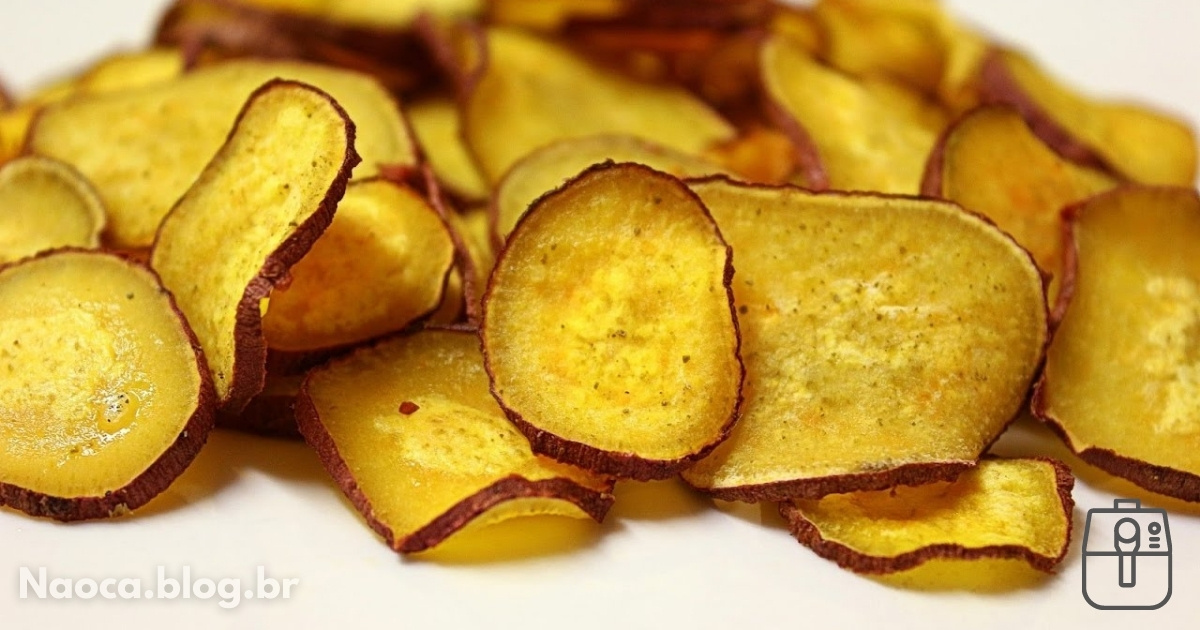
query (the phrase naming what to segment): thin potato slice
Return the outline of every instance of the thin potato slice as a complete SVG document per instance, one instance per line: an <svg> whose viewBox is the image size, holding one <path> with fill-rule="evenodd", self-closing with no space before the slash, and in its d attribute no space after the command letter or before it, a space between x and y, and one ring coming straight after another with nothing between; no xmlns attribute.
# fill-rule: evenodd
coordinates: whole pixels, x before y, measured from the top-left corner
<svg viewBox="0 0 1200 630"><path fill-rule="evenodd" d="M109 93L144 87L176 78L183 73L185 62L183 53L178 49L165 47L133 52L117 53L109 56L94 65L80 77L77 87L78 93L89 94Z"/></svg>
<svg viewBox="0 0 1200 630"><path fill-rule="evenodd" d="M31 150L72 164L93 182L110 212L110 235L115 246L129 248L150 246L159 223L179 197L185 192L223 142L241 106L255 89L272 78L281 77L311 84L331 94L348 112L358 127L357 146L366 163L355 174L358 179L376 175L381 165L407 165L416 163L415 149L394 99L370 77L342 70L300 63L255 61L235 61L196 70L179 79L110 95L81 96L44 111L30 133Z"/></svg>
<svg viewBox="0 0 1200 630"><path fill-rule="evenodd" d="M1109 169L1121 177L1148 184L1193 185L1197 170L1197 143L1195 133L1182 120L1138 105L1090 99L1075 92L1047 74L1031 60L1014 51L997 49L991 52L982 67L980 80L984 101L1011 104L1019 110L1039 137L1062 155L1081 164Z"/></svg>
<svg viewBox="0 0 1200 630"><path fill-rule="evenodd" d="M490 191L462 140L460 116L456 103L448 98L430 98L415 102L405 110L414 133L435 173L445 187L457 197L470 201L486 199Z"/></svg>
<svg viewBox="0 0 1200 630"><path fill-rule="evenodd" d="M303 384L297 404L297 419L302 432L343 491L376 532L396 551L410 553L432 548L466 526L537 514L553 514L602 520L613 501L610 481L534 455L525 439L507 421L492 396L474 331L428 330L408 336L396 337L365 348L313 371Z"/></svg>
<svg viewBox="0 0 1200 630"><path fill-rule="evenodd" d="M1194 245L1200 238L1200 199L1195 190L1128 186L1090 199L1069 211L1068 265L1059 302L1065 314L1049 347L1045 370L1034 399L1034 411L1060 433L1067 445L1087 462L1152 491L1190 501L1200 501L1200 382L1197 354L1200 314L1200 258Z"/></svg>
<svg viewBox="0 0 1200 630"><path fill-rule="evenodd" d="M436 210L418 193L407 187L379 179L351 183L330 226L292 269L290 282L273 290L262 325L269 349L291 353L312 353L346 346L401 329L431 312L440 304L446 279L454 259L455 250L451 235Z"/></svg>
<svg viewBox="0 0 1200 630"><path fill-rule="evenodd" d="M636 136L685 153L698 154L709 146L733 138L735 129L698 99L678 88L637 82L594 65L557 44L517 30L495 27L481 33L486 39L486 60L468 93L464 111L464 136L486 180L495 183L521 157L556 140L600 134L623 134Z"/></svg>
<svg viewBox="0 0 1200 630"><path fill-rule="evenodd" d="M531 441L535 452L597 472L644 480L669 477L710 451L727 436L738 416L744 372L738 353L740 338L732 311L731 254L705 207L684 185L670 176L635 163L595 166L535 203L513 232L492 274L484 303L482 342L494 393L512 420Z"/></svg>
<svg viewBox="0 0 1200 630"><path fill-rule="evenodd" d="M763 45L760 58L762 78L772 105L771 110L777 124L791 135L801 154L817 153L824 177L809 174L806 181L815 188L828 187L836 189L914 194L918 191L925 162L936 141L937 133L929 129L918 112L895 106L889 98L881 98L855 80L817 62L799 45L785 37L770 36Z"/></svg>
<svg viewBox="0 0 1200 630"><path fill-rule="evenodd" d="M947 199L986 216L1011 235L1032 254L1039 267L1052 276L1048 291L1050 303L1054 302L1062 275L1063 239L1059 213L1066 206L1113 187L1117 182L1103 173L1068 162L1048 148L1027 126L1017 110L1002 106L985 106L970 112L948 129L931 155L922 188L923 194Z"/></svg>
<svg viewBox="0 0 1200 630"><path fill-rule="evenodd" d="M174 295L204 348L223 412L236 413L264 387L266 355L260 302L282 281L328 227L358 158L354 148L355 128L344 110L327 94L304 84L276 79L265 84L250 96L226 142L161 224L151 255L151 264Z"/></svg>
<svg viewBox="0 0 1200 630"><path fill-rule="evenodd" d="M7 263L46 250L65 246L96 247L105 224L104 208L91 184L70 166L49 158L28 156L0 165L0 263Z"/></svg>
<svg viewBox="0 0 1200 630"><path fill-rule="evenodd" d="M747 374L742 418L727 441L682 475L688 483L721 499L749 501L816 498L830 493L869 490L950 479L972 466L1020 410L1041 359L1048 331L1041 276L1027 253L986 220L949 203L917 198L814 193L795 188L758 187L714 179L692 184L735 251L734 291Z"/></svg>
<svg viewBox="0 0 1200 630"><path fill-rule="evenodd" d="M212 382L194 335L168 293L149 269L114 255L76 250L59 250L0 269L0 411L0 503L33 515L67 521L118 516L141 506L165 489L193 460L212 429L215 398Z"/></svg>
<svg viewBox="0 0 1200 630"><path fill-rule="evenodd" d="M600 135L564 140L548 145L524 157L511 168L498 185L492 201L497 241L503 242L532 203L545 193L555 189L590 166L607 161L640 163L678 177L697 177L723 172L722 166L693 155L669 149L631 136L621 135Z"/></svg>
<svg viewBox="0 0 1200 630"><path fill-rule="evenodd" d="M780 510L795 537L819 555L860 574L883 574L909 570L931 560L1021 559L1037 570L1049 572L1064 559L1069 547L1074 502L1071 493L1075 481L1066 465L1051 459L987 459L953 481L875 491L832 495L819 499L781 503Z"/></svg>

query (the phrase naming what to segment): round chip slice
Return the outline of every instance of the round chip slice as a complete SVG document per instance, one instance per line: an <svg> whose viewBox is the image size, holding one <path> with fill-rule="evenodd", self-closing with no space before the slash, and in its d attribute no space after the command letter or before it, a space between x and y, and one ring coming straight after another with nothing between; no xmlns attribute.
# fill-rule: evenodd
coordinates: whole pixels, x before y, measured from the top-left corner
<svg viewBox="0 0 1200 630"><path fill-rule="evenodd" d="M831 493L885 488L952 479L971 467L1021 409L1042 356L1047 334L1047 316L1041 276L1027 252L984 219L945 202L917 198L838 193L818 194L791 187L752 186L717 178L692 184L734 249L737 271L734 288L747 374L742 418L726 442L682 475L688 483L721 499L751 501L814 498Z"/></svg>
<svg viewBox="0 0 1200 630"><path fill-rule="evenodd" d="M517 225L491 276L484 303L483 346L495 396L538 453L598 472L644 480L671 476L712 449L726 437L737 418L744 372L738 352L740 339L732 308L730 251L704 206L679 180L636 163L597 165L535 203Z"/></svg>
<svg viewBox="0 0 1200 630"><path fill-rule="evenodd" d="M952 481L916 487L902 487L885 490L831 495L824 498L781 503L780 511L797 539L817 554L857 573L882 574L908 570L934 559L962 560L1021 559L1037 570L1050 572L1067 554L1071 532L1074 478L1065 464L1049 459L988 459Z"/></svg>
<svg viewBox="0 0 1200 630"><path fill-rule="evenodd" d="M167 487L192 461L212 429L215 393L195 336L154 274L145 267L114 255L80 250L58 250L0 269L0 426L0 503L31 514L65 521L116 516L143 505Z"/></svg>
<svg viewBox="0 0 1200 630"><path fill-rule="evenodd" d="M1200 501L1200 369L1197 354L1200 342L1200 257L1194 244L1200 240L1200 198L1194 189L1126 186L1095 197L1070 209L1067 266L1058 310L1065 313L1048 350L1045 370L1034 397L1034 412L1053 427L1082 459L1112 474L1123 477L1151 491L1190 501Z"/></svg>
<svg viewBox="0 0 1200 630"><path fill-rule="evenodd" d="M9 262L50 249L69 246L97 247L105 224L104 206L89 182L77 171L68 165L49 158L27 155L0 166L0 263Z"/></svg>
<svg viewBox="0 0 1200 630"><path fill-rule="evenodd" d="M527 442L506 419L490 394L477 339L473 330L427 330L411 335L390 338L314 370L303 384L296 405L298 427L352 503L393 549L406 554L432 548L468 525L479 526L518 516L546 514L602 519L613 502L610 481L535 455Z"/></svg>

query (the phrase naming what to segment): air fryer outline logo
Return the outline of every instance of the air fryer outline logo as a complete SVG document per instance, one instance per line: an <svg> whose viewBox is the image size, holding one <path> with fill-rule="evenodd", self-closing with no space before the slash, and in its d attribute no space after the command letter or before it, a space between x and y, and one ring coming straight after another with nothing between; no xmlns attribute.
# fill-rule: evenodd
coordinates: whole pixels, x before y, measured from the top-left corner
<svg viewBox="0 0 1200 630"><path fill-rule="evenodd" d="M1083 596L1089 605L1100 610L1154 610L1160 608L1170 600L1173 590L1173 556L1167 514L1164 509L1141 508L1139 499L1115 499L1112 508L1095 508L1088 510L1083 542ZM1142 557L1143 562L1166 557L1166 589L1160 600L1161 571L1155 571L1146 579L1145 571L1139 572L1138 561ZM1150 593L1152 602L1126 603L1117 600L1138 599L1135 594L1133 598L1120 597L1110 600L1101 596L1114 580L1120 592L1135 593ZM1116 571L1093 572L1093 580L1088 580L1088 564L1099 565L1101 559L1116 558ZM1089 548L1089 540L1101 539L1105 542L1109 521L1113 521L1111 525L1111 545L1100 544L1096 550ZM1103 533L1092 537L1100 529L1105 529ZM1162 566L1158 561L1151 568Z"/></svg>

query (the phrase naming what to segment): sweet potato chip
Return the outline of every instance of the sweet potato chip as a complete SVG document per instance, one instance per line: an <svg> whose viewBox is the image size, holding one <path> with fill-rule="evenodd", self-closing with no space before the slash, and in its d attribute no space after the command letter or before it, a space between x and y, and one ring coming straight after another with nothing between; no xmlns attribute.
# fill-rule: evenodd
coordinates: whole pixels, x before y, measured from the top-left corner
<svg viewBox="0 0 1200 630"><path fill-rule="evenodd" d="M440 216L421 195L409 188L382 180L365 180L349 185L331 225L290 272L291 282L272 291L262 326L270 350L294 353L316 352L342 347L400 329L433 311L440 304L447 275L454 260L454 243Z"/></svg>
<svg viewBox="0 0 1200 630"><path fill-rule="evenodd" d="M464 136L486 180L495 183L519 158L556 140L607 133L633 135L685 153L697 154L710 145L733 138L735 129L702 102L679 88L638 82L593 65L562 46L517 30L499 27L487 29L481 36L486 37L486 60L467 97L464 110Z"/></svg>
<svg viewBox="0 0 1200 630"><path fill-rule="evenodd" d="M0 419L0 503L30 514L65 521L111 517L136 509L165 489L192 461L212 429L215 398L212 383L194 335L155 275L144 267L111 254L73 250L59 250L0 269Z"/></svg>
<svg viewBox="0 0 1200 630"><path fill-rule="evenodd" d="M799 45L787 38L776 35L768 38L761 49L761 71L776 124L791 135L802 155L817 154L825 177L808 174L809 185L820 189L824 183L835 189L914 194L918 191L925 162L938 137L913 111L896 107L888 98L880 98L855 80L817 62Z"/></svg>
<svg viewBox="0 0 1200 630"><path fill-rule="evenodd" d="M862 76L880 75L893 77L928 92L934 91L941 79L945 63L945 54L940 42L937 24L940 9L936 0L821 0L813 7L813 14L824 35L824 58L833 66L845 72Z"/></svg>
<svg viewBox="0 0 1200 630"><path fill-rule="evenodd" d="M629 4L629 0L488 0L486 16L489 23L542 31L554 31L570 20L581 18L604 18L622 14Z"/></svg>
<svg viewBox="0 0 1200 630"><path fill-rule="evenodd" d="M1117 182L1103 173L1066 161L1041 142L1026 125L1017 110L1002 106L984 106L967 114L945 133L930 158L922 188L922 194L944 198L985 215L1010 234L1029 251L1042 269L1053 277L1047 293L1052 304L1062 275L1063 239L1059 213L1066 206L1113 187Z"/></svg>
<svg viewBox="0 0 1200 630"><path fill-rule="evenodd" d="M354 147L356 129L344 110L327 94L304 84L276 79L255 90L237 118L229 138L162 222L151 256L151 264L174 295L203 346L223 412L236 413L264 386L266 355L260 302L288 276L289 269L302 258L328 227L354 167L360 161Z"/></svg>
<svg viewBox="0 0 1200 630"><path fill-rule="evenodd" d="M1040 571L1049 572L1064 559L1069 547L1074 502L1071 493L1075 481L1066 465L1051 459L987 459L955 480L915 487L832 495L819 499L781 503L780 510L796 539L819 555L860 574L883 574L908 570L934 559L962 560L1021 559Z"/></svg>
<svg viewBox="0 0 1200 630"><path fill-rule="evenodd" d="M46 250L64 246L97 247L105 223L104 207L89 182L70 166L49 158L26 156L0 165L0 263L7 263Z"/></svg>
<svg viewBox="0 0 1200 630"><path fill-rule="evenodd" d="M681 183L670 176L636 164L607 164L593 167L537 202L517 225L492 274L485 300L481 337L494 393L512 420L531 441L534 451L597 472L645 480L671 476L712 449L726 437L737 418L744 372L738 353L740 340L732 309L730 252L703 204Z"/></svg>
<svg viewBox="0 0 1200 630"><path fill-rule="evenodd" d="M827 493L871 490L950 479L971 466L1020 410L1042 356L1047 334L1046 309L1040 274L1028 254L989 222L946 202L903 197L811 193L795 188L760 187L714 179L692 183L735 252L734 291L747 374L742 418L727 441L682 475L688 483L721 499L750 501L821 497Z"/></svg>
<svg viewBox="0 0 1200 630"><path fill-rule="evenodd" d="M465 259L459 266L459 270L471 275L471 281L463 284L463 290L469 291L469 295L462 298L471 300L464 311L471 317L477 319L482 311L482 302L488 279L495 264L497 254L492 239L490 214L485 207L468 210L464 213L448 212L447 217L452 228L458 234L461 247L465 249Z"/></svg>
<svg viewBox="0 0 1200 630"><path fill-rule="evenodd" d="M986 101L1010 104L1020 110L1036 134L1059 153L1072 160L1086 165L1107 168L1125 178L1149 184L1193 185L1197 169L1197 142L1194 132L1182 120L1138 105L1090 99L1068 88L1027 58L1014 51L997 49L990 53L981 70L981 90Z"/></svg>
<svg viewBox="0 0 1200 630"><path fill-rule="evenodd" d="M434 547L469 523L538 514L554 514L602 520L613 500L609 481L535 455L522 435L509 423L491 395L476 335L470 331L430 330L386 340L314 370L304 382L296 407L300 429L334 479L373 529L398 552L411 553Z"/></svg>
<svg viewBox="0 0 1200 630"><path fill-rule="evenodd" d="M460 117L457 106L452 99L435 97L417 101L407 107L406 112L414 134L435 173L446 189L460 199L475 201L487 198L489 189L462 140Z"/></svg>
<svg viewBox="0 0 1200 630"><path fill-rule="evenodd" d="M669 149L631 136L619 135L599 135L563 140L546 146L529 154L516 163L499 183L492 201L497 242L503 242L521 217L535 200L547 192L555 189L590 166L607 161L640 163L678 177L696 177L723 172L722 166L693 155Z"/></svg>
<svg viewBox="0 0 1200 630"><path fill-rule="evenodd" d="M1150 490L1189 501L1200 501L1200 450L1196 449L1200 428L1200 413L1196 404L1200 393L1196 353L1200 316L1200 258L1194 245L1200 237L1200 199L1195 190L1128 186L1095 197L1069 210L1068 264L1059 301L1065 313L1049 348L1044 374L1035 395L1034 411L1060 434L1069 447L1089 463Z"/></svg>
<svg viewBox="0 0 1200 630"><path fill-rule="evenodd" d="M232 4L271 10L286 15L302 16L337 25L365 26L378 28L395 29L409 26L423 10L446 16L464 16L478 13L485 0L364 0L342 1L318 0L226 0Z"/></svg>
<svg viewBox="0 0 1200 630"><path fill-rule="evenodd" d="M355 174L358 179L375 175L380 165L415 164L415 150L397 106L390 95L370 77L342 70L299 63L255 61L236 61L195 70L178 79L140 89L99 96L81 96L44 111L31 131L30 144L33 151L71 163L93 182L109 210L111 241L118 247L143 247L149 245L162 218L192 183L223 142L242 104L255 89L272 78L281 77L310 83L331 94L348 112L358 127L357 146L366 163Z"/></svg>

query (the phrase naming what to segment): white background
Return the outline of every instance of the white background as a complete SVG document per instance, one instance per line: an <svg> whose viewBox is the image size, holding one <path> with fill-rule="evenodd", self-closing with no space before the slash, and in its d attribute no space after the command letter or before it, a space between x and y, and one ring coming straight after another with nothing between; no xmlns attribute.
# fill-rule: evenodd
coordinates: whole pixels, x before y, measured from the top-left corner
<svg viewBox="0 0 1200 630"><path fill-rule="evenodd" d="M166 493L130 519L63 526L0 509L0 627L9 628L80 626L103 627L261 627L265 624L304 628L384 624L388 627L593 628L687 627L702 628L774 628L781 627L1060 628L1198 627L1200 611L1200 510L1146 495L1067 458L1082 478L1076 490L1075 540L1060 573L1020 589L996 593L951 584L931 592L907 590L845 572L794 542L774 516L750 506L714 508L672 482L620 485L617 504L605 524L538 522L508 526L466 542L492 549L497 558L483 562L462 551L440 560L402 559L385 547L350 509L306 447L217 432L194 466ZM1097 93L1145 99L1200 124L1200 2L1155 0L962 0L949 3L960 15L1033 52L1048 68ZM0 76L17 91L77 67L100 53L145 42L162 1L4 0L0 4ZM1123 495L1141 496L1147 505L1168 506L1175 553L1174 597L1163 609L1150 612L1094 611L1082 600L1080 540L1084 512ZM42 601L18 599L18 567L46 567L52 577L139 577L150 583L159 564L176 576L184 564L198 577L250 579L259 564L273 577L301 579L291 600L245 601L235 610L222 610L214 601ZM999 446L1005 452L1064 454L1043 429L1023 424ZM528 545L530 535L550 540L539 548Z"/></svg>

